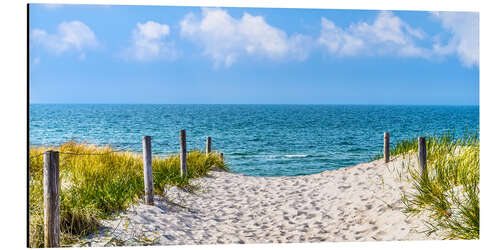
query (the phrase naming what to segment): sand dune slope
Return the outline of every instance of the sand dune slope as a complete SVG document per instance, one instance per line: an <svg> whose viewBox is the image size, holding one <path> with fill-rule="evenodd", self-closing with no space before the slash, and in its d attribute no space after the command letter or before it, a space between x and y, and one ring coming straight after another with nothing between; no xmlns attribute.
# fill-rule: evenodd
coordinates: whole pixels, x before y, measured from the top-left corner
<svg viewBox="0 0 500 250"><path fill-rule="evenodd" d="M210 172L210 176L196 180L201 188L196 194L191 194L174 187L166 191L169 201L157 196L153 207L139 203L110 221L105 221L101 233L83 241L83 245L96 246L157 244L161 245L194 244L247 243L316 242L398 240L415 240L438 239L438 236L427 236L421 232L425 227L421 217L406 217L402 212L401 191L409 188L408 182L399 178L399 173L405 174L403 162L408 162L399 157L386 164L379 160L343 169L328 171L313 175L294 177L251 177L237 174L215 171Z"/></svg>

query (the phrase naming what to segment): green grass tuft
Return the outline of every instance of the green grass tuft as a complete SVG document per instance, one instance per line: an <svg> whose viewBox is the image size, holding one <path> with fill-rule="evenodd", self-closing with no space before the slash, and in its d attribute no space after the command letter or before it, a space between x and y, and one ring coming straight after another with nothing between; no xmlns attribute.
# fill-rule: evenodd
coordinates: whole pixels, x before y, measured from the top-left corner
<svg viewBox="0 0 500 250"><path fill-rule="evenodd" d="M413 189L408 193L403 193L402 200L405 206L404 212L411 215L422 213L428 214L430 219L426 223L428 227L427 233L430 234L436 231L444 232L446 239L479 239L479 138L477 132L458 138L452 133L446 133L440 136L431 136L426 138L427 154L427 177L423 177L419 172L418 168L410 169L410 179ZM397 143L391 150L391 155L414 153L418 152L418 143L417 138L411 138Z"/></svg>
<svg viewBox="0 0 500 250"><path fill-rule="evenodd" d="M78 144L71 140L58 147L36 147L30 148L30 156L34 156L48 150L56 150L60 152L69 152L85 154L106 154L104 155L76 155L60 154L60 181L61 185L60 196L61 246L67 246L73 244L80 238L96 231L99 226L99 221L108 218L114 213L125 209L131 204L142 198L144 194L142 155L130 152L113 152L112 147L99 147L82 143ZM216 153L212 153L207 156L204 152L192 151L187 154L187 165L188 173L185 179L180 176L180 169L179 156L153 157L153 178L155 194L164 195L163 189L167 186L178 186L192 191L195 187L188 182L192 179L205 176L212 168L217 168L227 171L229 170L223 159ZM29 247L44 247L43 236L43 155L29 160L29 221L30 225L29 240Z"/></svg>

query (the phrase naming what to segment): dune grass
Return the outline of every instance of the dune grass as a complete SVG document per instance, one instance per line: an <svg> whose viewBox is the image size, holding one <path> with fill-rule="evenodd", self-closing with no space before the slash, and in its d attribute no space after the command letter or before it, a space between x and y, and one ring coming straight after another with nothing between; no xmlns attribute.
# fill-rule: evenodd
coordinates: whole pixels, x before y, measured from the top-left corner
<svg viewBox="0 0 500 250"><path fill-rule="evenodd" d="M115 212L126 209L129 205L136 202L143 197L144 193L142 154L129 152L113 152L112 147L101 147L70 141L58 147L38 147L30 148L30 156L34 156L48 150L56 150L60 152L70 152L82 154L105 154L103 155L80 155L60 154L60 210L61 232L61 246L67 246L72 244L82 237L94 232L98 228L100 220L108 218ZM204 152L192 151L187 154L187 163L188 173L185 179L180 176L179 155L173 155L166 157L154 157L152 165L153 171L154 193L158 195L164 195L165 186L176 186L193 191L197 187L189 183L191 179L205 176L209 170L216 167L223 170L228 171L228 167L217 153L212 153L207 156ZM44 247L43 236L43 155L29 159L29 247Z"/></svg>
<svg viewBox="0 0 500 250"><path fill-rule="evenodd" d="M405 206L404 212L410 215L423 213L429 215L429 220L425 222L428 229L426 233L431 234L437 231L444 233L445 239L479 239L479 138L477 132L457 138L454 133L450 132L442 135L426 137L427 157L427 175L421 175L418 168L409 168L409 179L412 185L412 191L402 194L402 200ZM418 152L418 138L413 138L398 142L391 150L391 155L411 154Z"/></svg>

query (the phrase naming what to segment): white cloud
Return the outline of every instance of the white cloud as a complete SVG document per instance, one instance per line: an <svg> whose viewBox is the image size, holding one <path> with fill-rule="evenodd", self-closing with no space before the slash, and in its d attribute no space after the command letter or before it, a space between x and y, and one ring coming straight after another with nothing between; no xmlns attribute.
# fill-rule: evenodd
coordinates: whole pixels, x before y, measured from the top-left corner
<svg viewBox="0 0 500 250"><path fill-rule="evenodd" d="M85 57L84 50L88 48L94 48L98 46L98 42L94 33L87 25L79 21L72 21L70 22L63 22L58 25L57 32L54 34L50 34L42 29L33 29L31 32L31 39L34 43L42 45L49 50L59 54L72 51L76 51L80 53L80 58Z"/></svg>
<svg viewBox="0 0 500 250"><path fill-rule="evenodd" d="M399 56L414 57L430 57L430 50L423 48L417 46L415 41L424 39L427 35L419 29L415 29L406 23L389 11L381 11L372 24L361 22L356 24L352 24L347 28L344 29L335 25L335 23L325 18L320 19L322 27L318 43L326 47L330 53L340 56L372 55L389 54L395 54Z"/></svg>
<svg viewBox="0 0 500 250"><path fill-rule="evenodd" d="M132 32L132 45L125 50L125 57L128 58L142 61L158 59L172 59L176 57L177 53L172 42L167 42L166 39L170 33L170 27L166 24L161 24L153 21L149 21L144 23L138 23Z"/></svg>
<svg viewBox="0 0 500 250"><path fill-rule="evenodd" d="M202 15L201 20L192 13L186 15L180 24L181 28L181 35L198 43L202 46L204 55L208 56L212 58L216 66L221 64L229 66L236 62L239 58L248 55L253 55L267 58L275 60L287 57L302 60L308 57L309 49L308 45L310 38L306 36L298 34L289 36L283 31L268 24L262 16L254 16L245 12L241 19L233 18L227 11L217 8L202 8Z"/></svg>
<svg viewBox="0 0 500 250"><path fill-rule="evenodd" d="M58 9L64 7L64 5L62 4L42 4L40 5L47 9Z"/></svg>
<svg viewBox="0 0 500 250"><path fill-rule="evenodd" d="M479 14L470 12L433 12L432 14L439 20L441 21L442 27L449 31L452 35L447 44L442 46L440 42L435 43L433 48L436 53L442 55L447 55L456 53L463 64L468 67L479 64Z"/></svg>

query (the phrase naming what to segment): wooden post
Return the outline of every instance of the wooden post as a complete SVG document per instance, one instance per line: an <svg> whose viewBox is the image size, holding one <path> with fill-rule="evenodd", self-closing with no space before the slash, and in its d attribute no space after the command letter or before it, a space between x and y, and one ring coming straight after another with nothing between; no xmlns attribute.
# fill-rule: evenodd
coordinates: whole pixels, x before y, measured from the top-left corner
<svg viewBox="0 0 500 250"><path fill-rule="evenodd" d="M426 141L425 137L418 137L418 141L419 159L419 167L422 175L425 175L426 173L426 160L427 156L426 145Z"/></svg>
<svg viewBox="0 0 500 250"><path fill-rule="evenodd" d="M390 137L389 132L385 132L384 135L384 155L385 163L388 163L390 160Z"/></svg>
<svg viewBox="0 0 500 250"><path fill-rule="evenodd" d="M207 155L211 153L211 143L212 145L211 141L211 137L207 137L206 142L206 153Z"/></svg>
<svg viewBox="0 0 500 250"><path fill-rule="evenodd" d="M44 153L43 183L44 201L44 242L46 248L50 248L59 247L60 223L60 207L59 188L60 190L59 181L59 152L55 151L48 151Z"/></svg>
<svg viewBox="0 0 500 250"><path fill-rule="evenodd" d="M184 130L180 130L180 168L181 176L184 177L187 175L187 171L186 152L186 131Z"/></svg>
<svg viewBox="0 0 500 250"><path fill-rule="evenodd" d="M154 203L154 198L153 200L154 194L153 184L152 169L152 161L151 140L151 136L143 136L143 162L144 176L145 196L145 200L146 204L151 205L155 204Z"/></svg>

